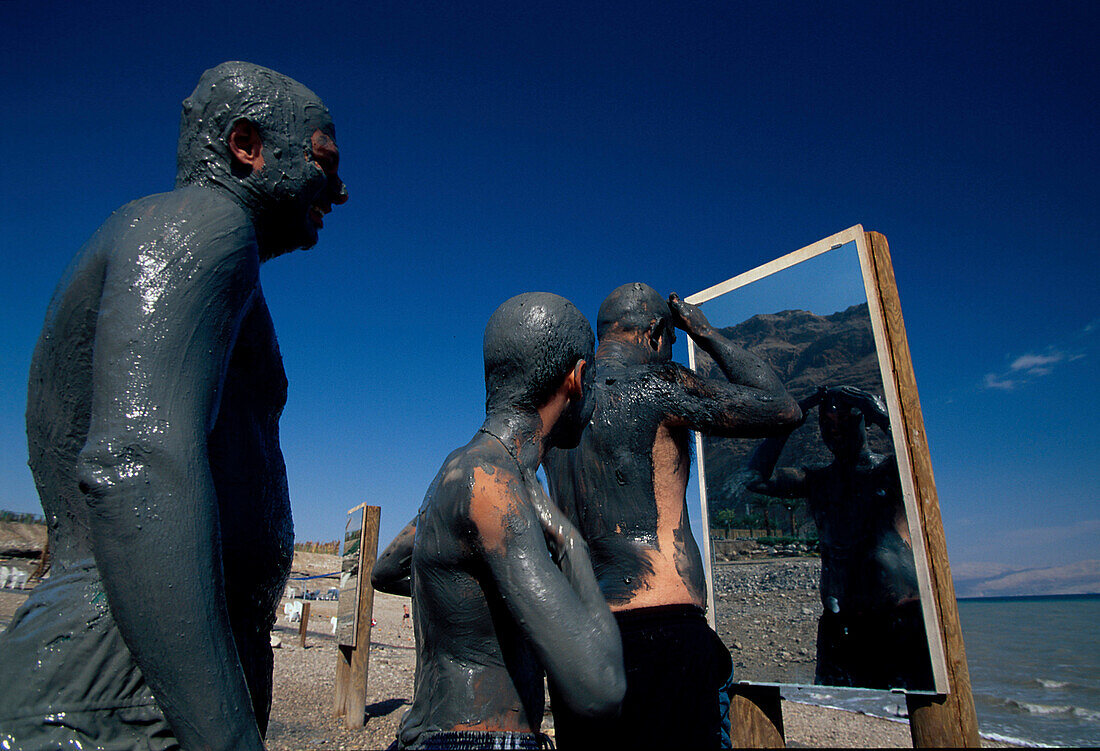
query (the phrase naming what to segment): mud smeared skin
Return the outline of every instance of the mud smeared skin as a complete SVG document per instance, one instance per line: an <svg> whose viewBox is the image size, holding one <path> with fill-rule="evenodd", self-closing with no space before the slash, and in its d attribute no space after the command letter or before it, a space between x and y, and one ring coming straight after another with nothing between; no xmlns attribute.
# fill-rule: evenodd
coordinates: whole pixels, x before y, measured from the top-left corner
<svg viewBox="0 0 1100 751"><path fill-rule="evenodd" d="M49 525L54 574L26 602L0 639L0 725L12 747L261 749L270 706L272 657L268 637L292 558L293 527L277 424L288 392L282 361L259 279L260 261L316 241L318 219L347 197L335 170L338 158L331 121L316 94L281 74L245 63L226 63L205 73L183 109L177 189L133 202L115 212L77 254L56 290L31 365L27 414L30 464Z"/></svg>
<svg viewBox="0 0 1100 751"><path fill-rule="evenodd" d="M544 463L552 495L571 517L589 543L599 584L613 610L680 604L706 607L703 562L689 527L685 496L690 461L689 430L728 436L764 436L785 431L801 417L797 405L764 362L724 339L711 327L699 309L672 296L666 301L647 285L631 284L617 288L601 306L598 327L600 345L596 357L593 394L596 404L594 416L575 451L550 451ZM718 363L728 381L705 379L670 360L675 327L683 330Z"/></svg>
<svg viewBox="0 0 1100 751"><path fill-rule="evenodd" d="M409 747L437 731L462 730L538 732L543 712L543 675L565 687L564 699L577 713L596 717L615 712L625 689L618 630L593 576L586 544L566 517L549 500L534 474L548 445L572 445L590 415L585 396L585 365L592 359L593 335L582 315L564 299L543 293L531 293L507 300L493 315L485 332L487 418L470 442L449 455L429 488L416 520L412 559L412 595L416 613L417 679L414 703L401 724L399 744ZM400 560L407 538L408 526L383 555ZM400 580L400 566L390 566L389 581Z"/></svg>
<svg viewBox="0 0 1100 751"><path fill-rule="evenodd" d="M823 612L818 644L817 683L884 688L891 687L932 688L927 645L919 609L919 590L896 457L873 453L866 447L866 422L874 423L889 434L889 417L879 397L854 387L843 387L822 388L799 404L804 413L819 405L819 425L823 442L835 457L826 467L775 467L788 436L773 437L763 442L750 459L746 480L749 490L778 497L805 498L819 533L822 564L820 588ZM861 656L853 657L841 642L863 624L873 624L874 637L862 634ZM880 639L885 653L876 652Z"/></svg>

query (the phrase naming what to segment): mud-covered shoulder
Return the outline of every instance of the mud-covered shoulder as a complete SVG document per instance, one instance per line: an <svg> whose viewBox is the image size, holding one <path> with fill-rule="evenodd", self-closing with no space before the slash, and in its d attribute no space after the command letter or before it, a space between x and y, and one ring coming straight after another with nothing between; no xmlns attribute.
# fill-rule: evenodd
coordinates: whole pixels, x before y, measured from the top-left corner
<svg viewBox="0 0 1100 751"><path fill-rule="evenodd" d="M669 362L604 368L597 371L594 387L598 405L597 410L627 412L631 413L633 419L637 419L639 411L661 413L670 405L681 401L684 394L684 373L694 376L677 363Z"/></svg>
<svg viewBox="0 0 1100 751"><path fill-rule="evenodd" d="M514 460L500 447L486 444L465 455L461 466L469 478L469 498L466 510L466 530L478 550L485 554L504 554L511 542L528 531L534 519L534 514L525 480Z"/></svg>
<svg viewBox="0 0 1100 751"><path fill-rule="evenodd" d="M683 399L689 394L689 390L696 391L707 388L708 381L679 363L671 362L653 363L633 368L630 381L639 385L653 398Z"/></svg>
<svg viewBox="0 0 1100 751"><path fill-rule="evenodd" d="M240 205L225 195L208 189L189 187L136 200L115 211L88 243L97 252L106 254L111 263L141 263L147 270L150 259L171 263L180 261L197 263L199 268L204 264L236 260L252 263L258 268L259 263L255 229L248 215Z"/></svg>
<svg viewBox="0 0 1100 751"><path fill-rule="evenodd" d="M481 537L479 522L485 523L493 510L509 494L517 494L523 482L517 468L508 464L513 461L499 445L494 446L476 438L469 444L454 451L446 458L427 493L420 514L429 513L445 524L459 538L471 544Z"/></svg>
<svg viewBox="0 0 1100 751"><path fill-rule="evenodd" d="M628 382L630 388L656 410L662 413L679 415L688 413L700 397L707 397L712 387L710 382L676 362L663 362L634 367Z"/></svg>
<svg viewBox="0 0 1100 751"><path fill-rule="evenodd" d="M896 454L871 454L872 467L870 471L878 484L882 487L893 491L900 496L901 492L901 484L900 469Z"/></svg>

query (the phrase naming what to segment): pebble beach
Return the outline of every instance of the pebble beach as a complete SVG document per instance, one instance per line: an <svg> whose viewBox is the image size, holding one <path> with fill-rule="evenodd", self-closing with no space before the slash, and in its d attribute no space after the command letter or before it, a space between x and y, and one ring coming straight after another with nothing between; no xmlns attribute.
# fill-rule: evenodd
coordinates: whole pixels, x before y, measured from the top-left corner
<svg viewBox="0 0 1100 751"><path fill-rule="evenodd" d="M332 716L337 650L330 619L336 615L336 601L312 600L304 648L300 642L298 623L289 623L281 608L272 634L278 645L274 650L274 692L266 745L272 751L300 751L304 749L385 749L394 741L399 723L412 698L415 667L415 646L412 627L402 618L408 599L376 592L369 662L366 722L364 728L345 728L343 719ZM908 725L904 720L893 720L784 700L783 711L786 740L788 747L903 748L912 746ZM336 557L317 554L298 554L295 563L295 575L309 575L336 570ZM26 598L28 591L0 590L0 628L6 627L16 609ZM553 719L548 709L542 730L553 735ZM983 740L984 747L1011 747L1003 742ZM330 587L328 579L311 581L311 587Z"/></svg>

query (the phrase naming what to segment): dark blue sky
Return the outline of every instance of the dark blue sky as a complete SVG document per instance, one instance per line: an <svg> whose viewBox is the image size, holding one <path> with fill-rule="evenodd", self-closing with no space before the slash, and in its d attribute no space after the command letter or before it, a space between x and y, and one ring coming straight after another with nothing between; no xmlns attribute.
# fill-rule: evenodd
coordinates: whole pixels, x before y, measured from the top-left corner
<svg viewBox="0 0 1100 751"><path fill-rule="evenodd" d="M1098 263L1098 4L1093 2L905 4L566 3L303 3L76 4L10 0L0 3L0 124L8 146L0 189L0 219L6 235L0 289L8 313L0 337L0 508L38 510L23 435L26 372L49 297L68 259L112 210L132 199L171 188L180 103L204 69L229 58L271 66L311 86L333 111L351 201L329 216L318 247L267 264L262 275L292 385L282 431L299 539L334 539L343 531L343 511L363 501L381 505L386 540L412 515L443 456L475 432L482 417L481 332L494 307L512 294L537 288L564 294L593 319L602 297L620 283L639 280L685 296L859 222L890 239L953 561L1043 566L1099 557L1097 379Z"/></svg>

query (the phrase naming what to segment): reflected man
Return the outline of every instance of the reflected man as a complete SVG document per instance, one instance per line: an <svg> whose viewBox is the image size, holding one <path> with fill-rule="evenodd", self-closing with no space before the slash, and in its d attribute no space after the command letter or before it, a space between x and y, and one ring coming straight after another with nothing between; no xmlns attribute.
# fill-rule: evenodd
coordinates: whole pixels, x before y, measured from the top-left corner
<svg viewBox="0 0 1100 751"><path fill-rule="evenodd" d="M592 361L594 340L589 322L566 299L546 293L529 293L506 300L492 315L484 332L486 419L469 443L449 454L432 483L416 520L411 562L411 590L416 616L417 675L414 702L401 724L397 743L406 748L539 748L544 702L543 677L563 687L561 700L581 717L600 718L616 712L625 689L619 633L593 573L587 546L574 527L550 501L534 473L550 446L573 447L590 415L588 363Z"/></svg>
<svg viewBox="0 0 1100 751"><path fill-rule="evenodd" d="M258 269L265 260L316 243L325 214L348 197L337 172L339 154L329 113L315 93L279 73L247 63L229 62L205 72L182 110L175 190L134 201L115 212L75 256L54 295L32 360L26 418L31 467L49 526L53 576L36 589L0 639L0 746L121 749L262 749L271 701L272 659L269 637L292 557L293 528L278 430L287 384Z"/></svg>
<svg viewBox="0 0 1100 751"><path fill-rule="evenodd" d="M600 587L620 625L627 673L627 694L619 721L593 724L569 711L556 697L566 687L551 682L556 734L561 747L714 747L718 742L721 719L717 692L730 676L731 656L705 621L706 594L703 562L690 529L685 496L690 464L690 429L723 436L758 437L785 431L801 417L797 405L764 361L728 341L711 326L699 308L672 295L667 302L651 287L636 283L617 287L601 306L598 319L599 348L595 363L595 413L576 450L549 452L544 464L552 495L589 542ZM681 329L717 363L726 379L705 379L671 360L676 327Z"/></svg>
<svg viewBox="0 0 1100 751"><path fill-rule="evenodd" d="M896 456L872 453L866 445L866 424L870 422L890 434L889 416L880 398L853 386L820 388L800 403L804 415L818 406L821 439L835 459L826 467L775 467L788 436L771 438L763 442L749 460L747 486L751 491L782 498L805 498L818 530L822 565L820 590L823 612L819 622L815 684L862 687L929 689L933 687L929 651L922 618L916 571L905 511Z"/></svg>

